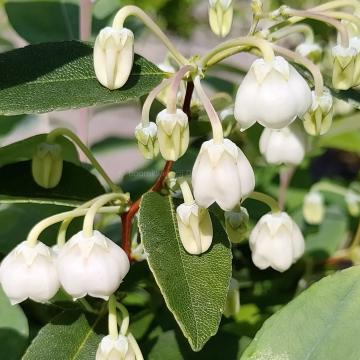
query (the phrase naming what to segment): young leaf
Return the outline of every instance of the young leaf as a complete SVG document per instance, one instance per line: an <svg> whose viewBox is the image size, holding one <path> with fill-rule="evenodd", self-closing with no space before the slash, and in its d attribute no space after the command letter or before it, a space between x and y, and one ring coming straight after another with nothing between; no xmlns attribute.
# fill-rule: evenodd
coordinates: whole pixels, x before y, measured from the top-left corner
<svg viewBox="0 0 360 360"><path fill-rule="evenodd" d="M305 291L269 319L264 324L242 356L242 360L268 359L317 360L341 359L354 360L359 359L360 345L358 338L360 323L356 320L360 311L360 305L358 300L360 296L360 267L356 266L327 277L318 282Z"/></svg>
<svg viewBox="0 0 360 360"><path fill-rule="evenodd" d="M149 193L143 196L140 209L139 226L141 235L145 250L148 255L149 266L158 284L168 307L173 314L185 336L189 341L193 351L200 351L209 338L217 332L225 302L231 274L231 262L232 258L231 251L227 237L218 221L212 216L214 231L213 244L207 252L199 256L188 254L184 249L179 237L174 208L171 197L164 197L155 193Z"/></svg>
<svg viewBox="0 0 360 360"><path fill-rule="evenodd" d="M104 335L102 335L103 325L100 316L87 315L71 311L66 311L56 317L44 327L40 331L27 350L22 360L63 360L67 359L76 360L84 360L95 359L95 355L97 350L98 345Z"/></svg>
<svg viewBox="0 0 360 360"><path fill-rule="evenodd" d="M0 54L0 114L7 115L29 113L38 113L103 104L119 103L135 99L150 92L162 79L164 73L154 65L139 55L135 55L133 67L127 82L122 89L111 91L104 87L97 81L93 67L93 49L91 45L75 41L64 41L66 42L44 43L30 46Z"/></svg>
<svg viewBox="0 0 360 360"><path fill-rule="evenodd" d="M105 191L97 178L84 168L68 162L64 162L62 177L60 182L54 189L46 189L39 186L34 182L31 171L31 161L25 161L6 165L0 168L0 203L14 203L18 202L29 203L33 202L71 206L77 206L80 202L84 202L96 196L103 194Z"/></svg>

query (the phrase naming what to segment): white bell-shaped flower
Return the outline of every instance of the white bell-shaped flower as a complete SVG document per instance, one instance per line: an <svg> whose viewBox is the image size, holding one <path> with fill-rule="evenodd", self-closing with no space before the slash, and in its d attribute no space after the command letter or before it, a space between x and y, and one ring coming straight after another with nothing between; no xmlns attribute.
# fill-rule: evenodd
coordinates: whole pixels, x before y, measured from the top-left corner
<svg viewBox="0 0 360 360"><path fill-rule="evenodd" d="M135 354L127 337L122 335L120 335L115 339L108 335L103 338L100 343L97 350L96 355L96 360L136 360Z"/></svg>
<svg viewBox="0 0 360 360"><path fill-rule="evenodd" d="M303 215L306 222L313 225L317 225L321 223L324 217L325 209L324 204L324 200L323 195L319 192L315 191L311 191L305 196L303 204Z"/></svg>
<svg viewBox="0 0 360 360"><path fill-rule="evenodd" d="M305 246L303 235L295 222L290 217L287 213L283 212L277 213L269 213L261 217L256 225L251 232L249 241L252 254L252 259L255 265L262 270L271 267L276 270L282 272L286 270L303 255Z"/></svg>
<svg viewBox="0 0 360 360"><path fill-rule="evenodd" d="M196 255L202 254L208 250L212 242L213 235L213 231L211 219L208 210L200 207L195 203L190 205L183 203L177 207L176 214L180 238L183 245L186 251L191 254Z"/></svg>
<svg viewBox="0 0 360 360"><path fill-rule="evenodd" d="M95 41L94 48L94 66L96 77L101 84L111 90L120 88L127 82L133 65L134 53L134 37L133 32L125 28L121 29L115 29L111 27L107 27L101 30Z"/></svg>
<svg viewBox="0 0 360 360"><path fill-rule="evenodd" d="M138 147L143 156L147 159L152 159L158 155L159 151L159 147L157 139L157 125L151 121L146 127L141 123L136 126L135 131L135 136L138 142Z"/></svg>
<svg viewBox="0 0 360 360"><path fill-rule="evenodd" d="M357 52L355 48L351 46L347 48L345 48L340 45L336 45L336 46L332 48L332 55L334 59L333 67L332 84L335 89L346 90L350 88L354 85L355 63L356 62Z"/></svg>
<svg viewBox="0 0 360 360"><path fill-rule="evenodd" d="M309 108L312 102L311 91L307 83L294 67L287 62L283 57L276 56L273 61L269 62L262 59L255 60L242 82L236 96L234 116L239 123L242 130L245 130L257 122L266 127L274 129L279 129L287 126L299 116L303 115Z"/></svg>
<svg viewBox="0 0 360 360"><path fill-rule="evenodd" d="M304 157L306 149L306 139L304 131L295 122L289 126L278 130L266 128L262 132L259 143L260 152L269 164L288 164L297 165L301 163Z"/></svg>
<svg viewBox="0 0 360 360"><path fill-rule="evenodd" d="M224 139L222 143L218 144L211 140L204 142L202 145L192 171L192 182L195 200L198 205L202 207L207 208L215 202L225 211L232 210L240 201L244 197L251 193L255 186L255 179L253 170L248 160L244 154L233 142L228 139Z"/></svg>
<svg viewBox="0 0 360 360"><path fill-rule="evenodd" d="M13 304L17 304L29 298L37 302L43 303L48 301L56 294L59 289L60 285L56 268L55 263L52 257L49 247L39 241L35 246L30 245L26 240L15 247L3 260L0 266L0 279L1 285L5 293Z"/></svg>
<svg viewBox="0 0 360 360"><path fill-rule="evenodd" d="M81 231L76 234L62 247L57 259L57 267L61 284L65 291L75 299L89 295L107 300L110 295L114 293L130 269L130 264L126 253L117 245L98 231L94 230L92 236L88 237Z"/></svg>
<svg viewBox="0 0 360 360"><path fill-rule="evenodd" d="M162 156L165 160L170 160L175 161L185 153L189 144L189 132L188 117L181 109L177 109L175 113L170 113L166 108L157 115L156 123L158 127L158 131L157 133L160 151Z"/></svg>

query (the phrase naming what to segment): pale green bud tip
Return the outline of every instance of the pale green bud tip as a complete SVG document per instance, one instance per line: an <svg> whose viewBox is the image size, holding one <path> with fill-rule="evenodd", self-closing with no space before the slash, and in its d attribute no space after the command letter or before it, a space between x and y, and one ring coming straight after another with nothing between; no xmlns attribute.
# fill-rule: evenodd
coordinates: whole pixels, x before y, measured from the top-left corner
<svg viewBox="0 0 360 360"><path fill-rule="evenodd" d="M251 7L252 11L255 16L259 16L262 12L263 4L261 0L252 0L251 3Z"/></svg>
<svg viewBox="0 0 360 360"><path fill-rule="evenodd" d="M190 138L188 121L188 117L181 109L177 109L175 113L170 113L166 108L157 115L156 123L158 127L158 138L159 146L162 157L166 160L176 161L179 158L185 153L188 147Z"/></svg>
<svg viewBox="0 0 360 360"><path fill-rule="evenodd" d="M211 29L216 36L225 37L230 32L232 24L233 15L233 11L232 0L209 0L209 22Z"/></svg>
<svg viewBox="0 0 360 360"><path fill-rule="evenodd" d="M38 145L37 149L32 159L32 173L34 181L40 186L47 189L56 187L59 183L61 179L63 165L63 161L61 153L61 149L60 145L56 144L43 143Z"/></svg>
<svg viewBox="0 0 360 360"><path fill-rule="evenodd" d="M353 47L345 48L339 45L332 48L332 55L334 59L333 68L333 72L332 81L334 88L342 90L346 90L354 86L355 63L357 55L357 50Z"/></svg>
<svg viewBox="0 0 360 360"><path fill-rule="evenodd" d="M348 210L351 216L356 217L360 215L360 195L351 190L349 190L346 195L345 198L346 203L348 208Z"/></svg>
<svg viewBox="0 0 360 360"><path fill-rule="evenodd" d="M135 131L135 137L138 142L138 146L139 150L146 159L151 159L157 156L159 152L159 148L157 138L157 125L151 121L146 127L141 123L136 126Z"/></svg>
<svg viewBox="0 0 360 360"><path fill-rule="evenodd" d="M94 48L94 68L97 79L101 84L111 90L118 89L122 87L128 80L133 65L134 51L134 37L133 32L125 28L121 29L115 29L111 27L107 27L101 30L95 41Z"/></svg>
<svg viewBox="0 0 360 360"><path fill-rule="evenodd" d="M236 315L240 310L240 300L239 283L236 279L232 278L231 278L225 306L224 311L223 313L225 317L230 317Z"/></svg>
<svg viewBox="0 0 360 360"><path fill-rule="evenodd" d="M318 135L322 135L326 133L330 128L332 124L333 114L333 99L331 94L329 90L325 88L324 93L320 96L316 96L315 92L312 92L312 105L309 111L303 115L304 127L307 133L313 136Z"/></svg>
<svg viewBox="0 0 360 360"><path fill-rule="evenodd" d="M324 199L321 193L313 191L305 195L303 206L303 215L306 222L312 225L317 225L321 223L324 217L325 210L324 203Z"/></svg>
<svg viewBox="0 0 360 360"><path fill-rule="evenodd" d="M186 204L181 204L176 210L176 214L180 238L185 250L190 254L199 255L207 251L212 243L213 231L211 219L208 210L200 207L195 203L190 205Z"/></svg>
<svg viewBox="0 0 360 360"><path fill-rule="evenodd" d="M224 212L225 220L225 226L227 234L229 238L232 243L239 243L244 240L248 238L249 232L249 215L245 207L240 207L240 210L228 211Z"/></svg>
<svg viewBox="0 0 360 360"><path fill-rule="evenodd" d="M320 61L322 56L322 49L319 44L315 43L303 43L299 45L298 45L295 51L302 56L307 58L316 63Z"/></svg>

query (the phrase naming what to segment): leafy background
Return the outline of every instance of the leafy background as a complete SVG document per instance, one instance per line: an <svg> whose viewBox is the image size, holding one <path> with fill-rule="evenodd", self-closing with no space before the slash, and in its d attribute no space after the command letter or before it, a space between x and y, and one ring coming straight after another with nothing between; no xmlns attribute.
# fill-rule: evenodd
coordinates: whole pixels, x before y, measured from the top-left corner
<svg viewBox="0 0 360 360"><path fill-rule="evenodd" d="M330 132L319 139L311 139L311 150L303 163L296 171L287 193L286 208L301 226L306 238L306 252L304 257L287 272L280 274L272 270L260 271L253 266L247 241L230 247L218 220L214 219L217 228L215 244L205 259L189 257L181 248L171 216L171 205L165 196L150 194L143 199L139 223L145 247L149 254L149 267L145 261L134 264L117 294L130 311L131 319L130 329L138 341L146 359L257 359L261 358L292 359L358 359L358 322L354 321L359 311L359 274L357 250L344 256L342 252L354 235L358 219L349 216L344 198L326 192L327 215L319 227L304 223L301 207L304 196L314 182L326 181L348 187L351 182L357 183L360 164L360 115L342 104L337 107L336 120ZM107 158L116 169L108 166L108 170L117 176L120 184L135 199L150 187L164 163L160 158L144 163L133 161L130 173L124 159L136 151L131 133L138 120L139 101L133 99L143 95L161 79L161 73L156 66L139 57L140 69L146 69L147 87L134 85L124 92L111 94L98 86L91 72L91 45L79 44L78 2L74 0L6 0L1 5L0 49L6 51L26 44L67 41L50 49L63 54L65 67L61 76L67 75L67 89L56 88L56 96L45 97L47 93L41 86L32 91L31 75L43 71L44 78L60 75L50 67L44 72L43 64L49 61L49 47L41 45L28 49L27 62L19 65L25 55L18 52L0 55L0 113L13 115L0 117L0 259L24 238L35 223L45 217L70 208L87 199L106 191L89 164L82 163L73 145L62 138L66 164L64 178L57 188L45 191L37 187L29 176L29 163L36 144L44 138L29 136L42 133L69 116L67 126L77 126L77 113L51 113L54 122L43 116L25 114L94 104L93 99L103 96L102 105L92 110L97 121L93 123L94 134L98 132L109 115L118 134L109 133L102 137L89 137L94 154L107 166ZM10 359L88 359L93 357L102 335L106 333L103 303L88 298L92 311L87 311L82 303L73 303L66 294L60 293L46 306L28 301L13 308L0 291L0 351ZM194 1L140 0L136 1L98 0L93 8L93 34L110 22L115 10L122 4L136 4L149 11L186 51L200 52L218 41L207 29L206 2L199 4ZM277 196L280 168L266 165L258 151L259 125L243 134L233 127L233 119L227 119L223 125L233 141L240 145L255 167L258 190ZM207 78L208 90L217 93L216 108L220 111L230 104L249 59L245 58L214 68ZM191 147L185 156L174 164L174 170L183 175L189 175L201 142L207 137L209 127L202 110L194 103L191 132L194 136ZM231 318L219 317L224 305L231 269L240 286L241 310ZM80 91L65 102L66 96L75 86L66 65L72 60L87 76L87 92ZM105 217L97 225L115 241L119 243L119 218ZM268 209L249 199L246 204L253 223ZM247 2L237 2L236 17L238 23L248 23L249 10ZM179 302L179 293L189 287L187 272L200 271L189 283L198 291ZM146 49L147 35L139 22L132 20L129 24ZM41 237L50 246L55 241L57 227L51 227ZM327 28L314 26L320 40L331 34ZM19 76L15 85L13 74L20 70L28 72L27 84ZM340 94L345 99L359 100L359 93L353 91ZM313 5L314 1L301 2L293 0L292 6L305 7ZM200 303L200 309L186 306L194 297ZM179 281L165 272L178 274L184 263L187 268L179 275ZM79 219L72 224L70 234L82 226ZM151 57L158 52L153 50L148 54L140 53L154 62L161 62ZM191 315L203 319L198 328L191 319ZM159 223L159 215L164 225L155 229L148 226ZM281 5L276 0L266 4L269 8ZM235 35L244 28L238 25L233 30ZM81 55L68 59L69 51ZM17 68L8 65L17 57ZM114 154L125 153L121 162ZM40 58L40 64L34 63L34 54ZM224 277L213 276L212 268ZM202 291L215 289L205 297ZM291 39L288 45L293 46L297 39ZM202 285L213 284L199 292ZM127 105L116 104L126 99ZM152 204L156 204L157 211L152 211ZM119 112L131 108L134 112ZM212 214L219 215L215 207ZM156 230L160 237L153 237ZM173 258L182 259L178 264Z"/></svg>

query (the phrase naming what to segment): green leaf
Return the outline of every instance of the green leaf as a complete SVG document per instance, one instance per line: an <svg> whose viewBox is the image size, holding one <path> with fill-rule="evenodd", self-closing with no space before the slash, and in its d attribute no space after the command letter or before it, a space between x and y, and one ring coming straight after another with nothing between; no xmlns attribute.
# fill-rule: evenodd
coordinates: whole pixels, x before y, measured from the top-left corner
<svg viewBox="0 0 360 360"><path fill-rule="evenodd" d="M34 136L11 144L0 148L0 166L21 161L28 160L32 159L33 155L37 149L38 145L46 141L47 134L40 134L35 136ZM61 146L63 159L76 164L80 164L78 153L74 144L66 138L60 135L55 141Z"/></svg>
<svg viewBox="0 0 360 360"><path fill-rule="evenodd" d="M100 316L95 317L91 315L77 313L79 312L66 311L53 319L52 321L40 330L37 336L27 350L22 360L84 360L95 359L95 355L97 350L98 345L104 335L102 319Z"/></svg>
<svg viewBox="0 0 360 360"><path fill-rule="evenodd" d="M155 193L148 193L143 196L140 209L139 222L140 231L145 250L148 255L149 266L159 286L168 307L175 317L185 336L189 341L194 351L199 351L209 339L217 332L225 302L231 274L231 264L232 256L227 237L218 221L213 216L214 235L213 244L207 252L199 256L191 255L184 250L178 232L173 203L170 197L164 197Z"/></svg>
<svg viewBox="0 0 360 360"><path fill-rule="evenodd" d="M261 359L322 360L339 359L358 360L360 351L360 343L358 339L360 328L360 323L356 320L360 311L360 304L358 300L360 296L360 267L356 266L327 277L317 282L265 322L263 326L245 352L241 359L257 360Z"/></svg>
<svg viewBox="0 0 360 360"><path fill-rule="evenodd" d="M19 305L12 306L0 286L0 352L6 355L6 360L19 360L25 349L27 344L29 333L29 328L27 319Z"/></svg>
<svg viewBox="0 0 360 360"><path fill-rule="evenodd" d="M105 191L97 178L84 168L68 162L64 162L62 177L60 182L54 189L45 189L39 186L34 182L31 171L31 160L7 165L0 168L0 203L14 203L18 202L29 203L42 203L62 205L74 207L80 202L84 202L104 193Z"/></svg>
<svg viewBox="0 0 360 360"><path fill-rule="evenodd" d="M150 92L163 78L163 72L154 65L139 55L135 55L133 68L126 84L121 89L112 91L104 87L97 81L93 67L93 48L88 44L75 41L47 43L29 46L0 54L0 114L10 115L15 114L48 112L56 110L85 107L94 105L119 103L135 99Z"/></svg>

